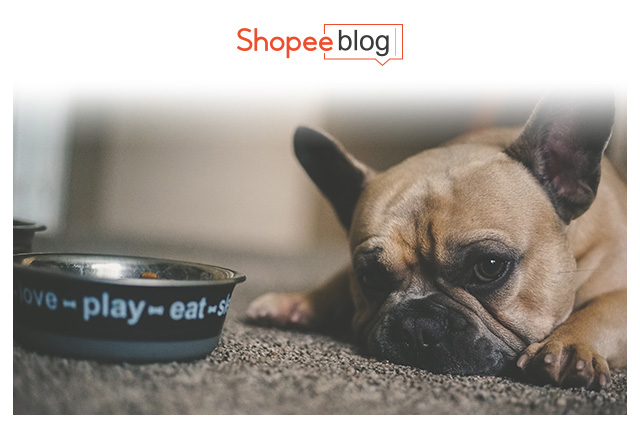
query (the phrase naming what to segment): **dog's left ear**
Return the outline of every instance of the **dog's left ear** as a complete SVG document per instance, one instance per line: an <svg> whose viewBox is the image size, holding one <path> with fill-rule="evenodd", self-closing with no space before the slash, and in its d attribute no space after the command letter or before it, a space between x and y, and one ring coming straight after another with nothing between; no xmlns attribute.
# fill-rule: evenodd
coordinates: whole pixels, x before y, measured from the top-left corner
<svg viewBox="0 0 640 427"><path fill-rule="evenodd" d="M353 213L358 199L368 180L373 176L374 172L351 155L339 142L328 135L306 127L299 127L296 131L294 137L294 150L299 161L314 182L332 204L342 224L346 230L350 229Z"/></svg>
<svg viewBox="0 0 640 427"><path fill-rule="evenodd" d="M613 95L608 96L585 98L567 97L563 98L547 97L538 104L525 126L521 136L505 151L508 155L525 165L545 189L552 202L559 217L567 224L584 213L592 203L595 198L600 178L602 157L611 135L615 112Z"/></svg>

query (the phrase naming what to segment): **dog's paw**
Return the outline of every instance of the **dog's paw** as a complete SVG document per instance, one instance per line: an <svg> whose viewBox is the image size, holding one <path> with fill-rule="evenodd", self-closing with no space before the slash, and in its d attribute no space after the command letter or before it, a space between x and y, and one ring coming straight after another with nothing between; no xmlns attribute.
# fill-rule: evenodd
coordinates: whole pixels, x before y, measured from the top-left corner
<svg viewBox="0 0 640 427"><path fill-rule="evenodd" d="M297 293L268 293L261 296L252 302L246 312L247 320L253 323L267 326L305 328L311 327L314 320L314 314L312 304L305 295Z"/></svg>
<svg viewBox="0 0 640 427"><path fill-rule="evenodd" d="M562 387L580 387L597 390L606 387L611 381L609 367L606 359L595 352L589 345L582 343L574 343L568 340L558 339L552 335L541 342L530 345L519 358L516 364L519 369L523 371L526 377L534 383L539 384L550 384Z"/></svg>

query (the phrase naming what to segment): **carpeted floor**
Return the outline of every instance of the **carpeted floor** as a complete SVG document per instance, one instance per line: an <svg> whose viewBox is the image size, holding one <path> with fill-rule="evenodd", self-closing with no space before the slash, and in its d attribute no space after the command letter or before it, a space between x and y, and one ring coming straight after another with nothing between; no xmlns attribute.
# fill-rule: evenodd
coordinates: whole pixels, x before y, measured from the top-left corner
<svg viewBox="0 0 640 427"><path fill-rule="evenodd" d="M253 298L266 291L300 289L304 283L316 283L338 267L343 254L331 253L301 255L295 258L259 257L224 252L184 251L159 247L141 252L132 246L118 252L183 259L229 266L247 274L248 280L235 289L219 347L205 359L186 363L132 365L68 359L38 354L14 344L13 414L627 414L627 370L613 371L611 387L601 392L533 386L504 378L437 375L421 370L372 359L362 355L357 347L332 337L251 326L243 322L243 312ZM116 246L102 245L102 252L113 253ZM85 252L96 252L94 248L79 248ZM56 246L51 249L65 250L69 248Z"/></svg>

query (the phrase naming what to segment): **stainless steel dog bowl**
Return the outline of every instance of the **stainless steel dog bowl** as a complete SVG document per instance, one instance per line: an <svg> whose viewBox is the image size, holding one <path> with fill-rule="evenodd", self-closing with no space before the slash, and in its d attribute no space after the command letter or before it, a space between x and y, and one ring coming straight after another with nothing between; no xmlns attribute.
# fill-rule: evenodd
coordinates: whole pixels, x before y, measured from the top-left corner
<svg viewBox="0 0 640 427"><path fill-rule="evenodd" d="M32 245L35 233L46 229L45 225L39 225L35 223L21 220L13 219L13 254L29 252L32 250Z"/></svg>
<svg viewBox="0 0 640 427"><path fill-rule="evenodd" d="M204 357L213 351L217 345L235 284L245 281L245 276L230 269L201 264L150 258L104 255L35 253L14 255L13 279L14 293L14 338L26 347L39 351L65 356L116 361L141 362L155 362L193 359Z"/></svg>

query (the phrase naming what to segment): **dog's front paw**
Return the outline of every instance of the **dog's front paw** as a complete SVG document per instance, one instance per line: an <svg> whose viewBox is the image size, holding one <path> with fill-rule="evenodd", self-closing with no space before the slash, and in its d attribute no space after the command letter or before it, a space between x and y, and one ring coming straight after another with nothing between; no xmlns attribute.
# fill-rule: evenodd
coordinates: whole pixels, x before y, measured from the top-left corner
<svg viewBox="0 0 640 427"><path fill-rule="evenodd" d="M307 328L312 325L314 318L313 306L305 295L297 293L268 293L261 296L252 302L247 310L246 315L248 320L253 323L269 326L284 327L292 327Z"/></svg>
<svg viewBox="0 0 640 427"><path fill-rule="evenodd" d="M530 345L519 358L516 364L533 383L542 384L550 384L562 387L582 387L595 390L606 387L610 382L610 373L607 361L593 350L590 345L556 337L552 335L541 342Z"/></svg>

